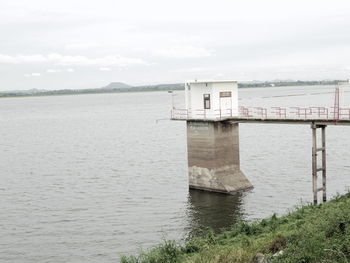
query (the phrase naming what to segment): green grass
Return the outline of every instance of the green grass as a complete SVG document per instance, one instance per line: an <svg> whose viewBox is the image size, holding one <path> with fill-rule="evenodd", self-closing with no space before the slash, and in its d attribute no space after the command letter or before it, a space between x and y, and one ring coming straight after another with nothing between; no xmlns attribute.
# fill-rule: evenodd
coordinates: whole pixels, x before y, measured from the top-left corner
<svg viewBox="0 0 350 263"><path fill-rule="evenodd" d="M204 236L192 239L183 244L179 244L173 241L165 241L160 245L137 256L122 256L121 263L170 263L183 262L190 263L209 262L213 263L238 262L255 262L255 258L258 253L262 253L271 262L300 263L313 262L317 263L326 262L350 262L350 193L336 198L324 204L303 206L283 217L273 216L267 219L251 223L241 222L235 225L229 230L217 235L210 231ZM272 256L279 252L279 256Z"/></svg>

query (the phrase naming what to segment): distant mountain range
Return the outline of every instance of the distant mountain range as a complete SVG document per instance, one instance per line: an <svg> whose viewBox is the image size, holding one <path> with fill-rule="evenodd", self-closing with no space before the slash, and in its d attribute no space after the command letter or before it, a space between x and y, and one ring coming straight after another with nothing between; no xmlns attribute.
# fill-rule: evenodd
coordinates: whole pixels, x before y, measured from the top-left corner
<svg viewBox="0 0 350 263"><path fill-rule="evenodd" d="M184 83L163 84L151 85L135 86L131 86L125 83L121 82L113 82L104 87L93 89L68 89L56 90L48 91L50 90L33 89L27 90L5 91L0 92L0 97L34 96L62 95L79 94L111 93L126 92L160 91L179 90L184 90ZM239 88L261 87L282 86L292 86L315 85L332 85L345 80L333 80L311 81L303 81L283 80L285 81L278 80L273 81L255 81L239 83Z"/></svg>
<svg viewBox="0 0 350 263"><path fill-rule="evenodd" d="M113 82L102 88L90 89L73 89L51 90L53 91L34 89L26 90L4 91L0 92L0 97L6 97L29 96L39 96L58 95L81 94L109 93L128 92L154 91L182 90L184 89L184 83L166 84L149 85L137 86L131 86L125 83L119 82Z"/></svg>

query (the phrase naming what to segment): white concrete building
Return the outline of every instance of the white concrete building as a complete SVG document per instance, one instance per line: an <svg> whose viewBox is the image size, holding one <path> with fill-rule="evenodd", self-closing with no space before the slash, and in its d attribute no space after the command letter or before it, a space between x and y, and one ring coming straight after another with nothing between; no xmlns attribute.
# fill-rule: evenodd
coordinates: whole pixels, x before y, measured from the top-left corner
<svg viewBox="0 0 350 263"><path fill-rule="evenodd" d="M214 81L212 80L197 80L193 81L189 81L185 83L185 97L186 109L188 112L188 117L198 119L211 119L229 116L238 116L238 86L237 81L229 80Z"/></svg>

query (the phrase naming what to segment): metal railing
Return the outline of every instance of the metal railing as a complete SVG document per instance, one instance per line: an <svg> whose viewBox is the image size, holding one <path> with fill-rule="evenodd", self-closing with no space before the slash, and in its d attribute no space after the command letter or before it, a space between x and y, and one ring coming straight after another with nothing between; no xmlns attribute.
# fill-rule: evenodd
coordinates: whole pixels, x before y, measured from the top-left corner
<svg viewBox="0 0 350 263"><path fill-rule="evenodd" d="M350 108L324 107L317 106L311 107L272 107L268 108L264 107L254 107L240 106L238 110L232 109L221 109L211 110L199 109L195 110L185 109L173 109L171 112L171 118L180 120L197 119L214 119L241 118L249 118L272 119L326 119L335 121L345 119L350 121Z"/></svg>

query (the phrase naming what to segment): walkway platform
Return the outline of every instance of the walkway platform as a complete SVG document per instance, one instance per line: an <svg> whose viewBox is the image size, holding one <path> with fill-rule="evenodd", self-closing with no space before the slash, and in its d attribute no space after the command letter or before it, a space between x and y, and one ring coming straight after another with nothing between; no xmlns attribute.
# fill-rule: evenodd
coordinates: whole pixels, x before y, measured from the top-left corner
<svg viewBox="0 0 350 263"><path fill-rule="evenodd" d="M239 123L259 123L282 124L305 124L328 125L350 125L350 108L339 108L333 107L329 108L325 107L291 107L287 108L277 107L268 108L258 107L248 107L240 106L238 111L232 110L231 109L225 110L210 111L200 110L173 109L171 113L171 120L174 120L198 122L216 122L229 121Z"/></svg>
<svg viewBox="0 0 350 263"><path fill-rule="evenodd" d="M201 122L205 121L210 122L217 122L228 121L238 123L250 123L283 124L307 124L309 125L313 124L320 125L331 125L346 126L350 126L350 119L342 119L336 120L330 119L306 118L308 119L294 118L270 118L248 117L226 117L211 119L188 118L178 118L174 117L170 120L184 121Z"/></svg>

